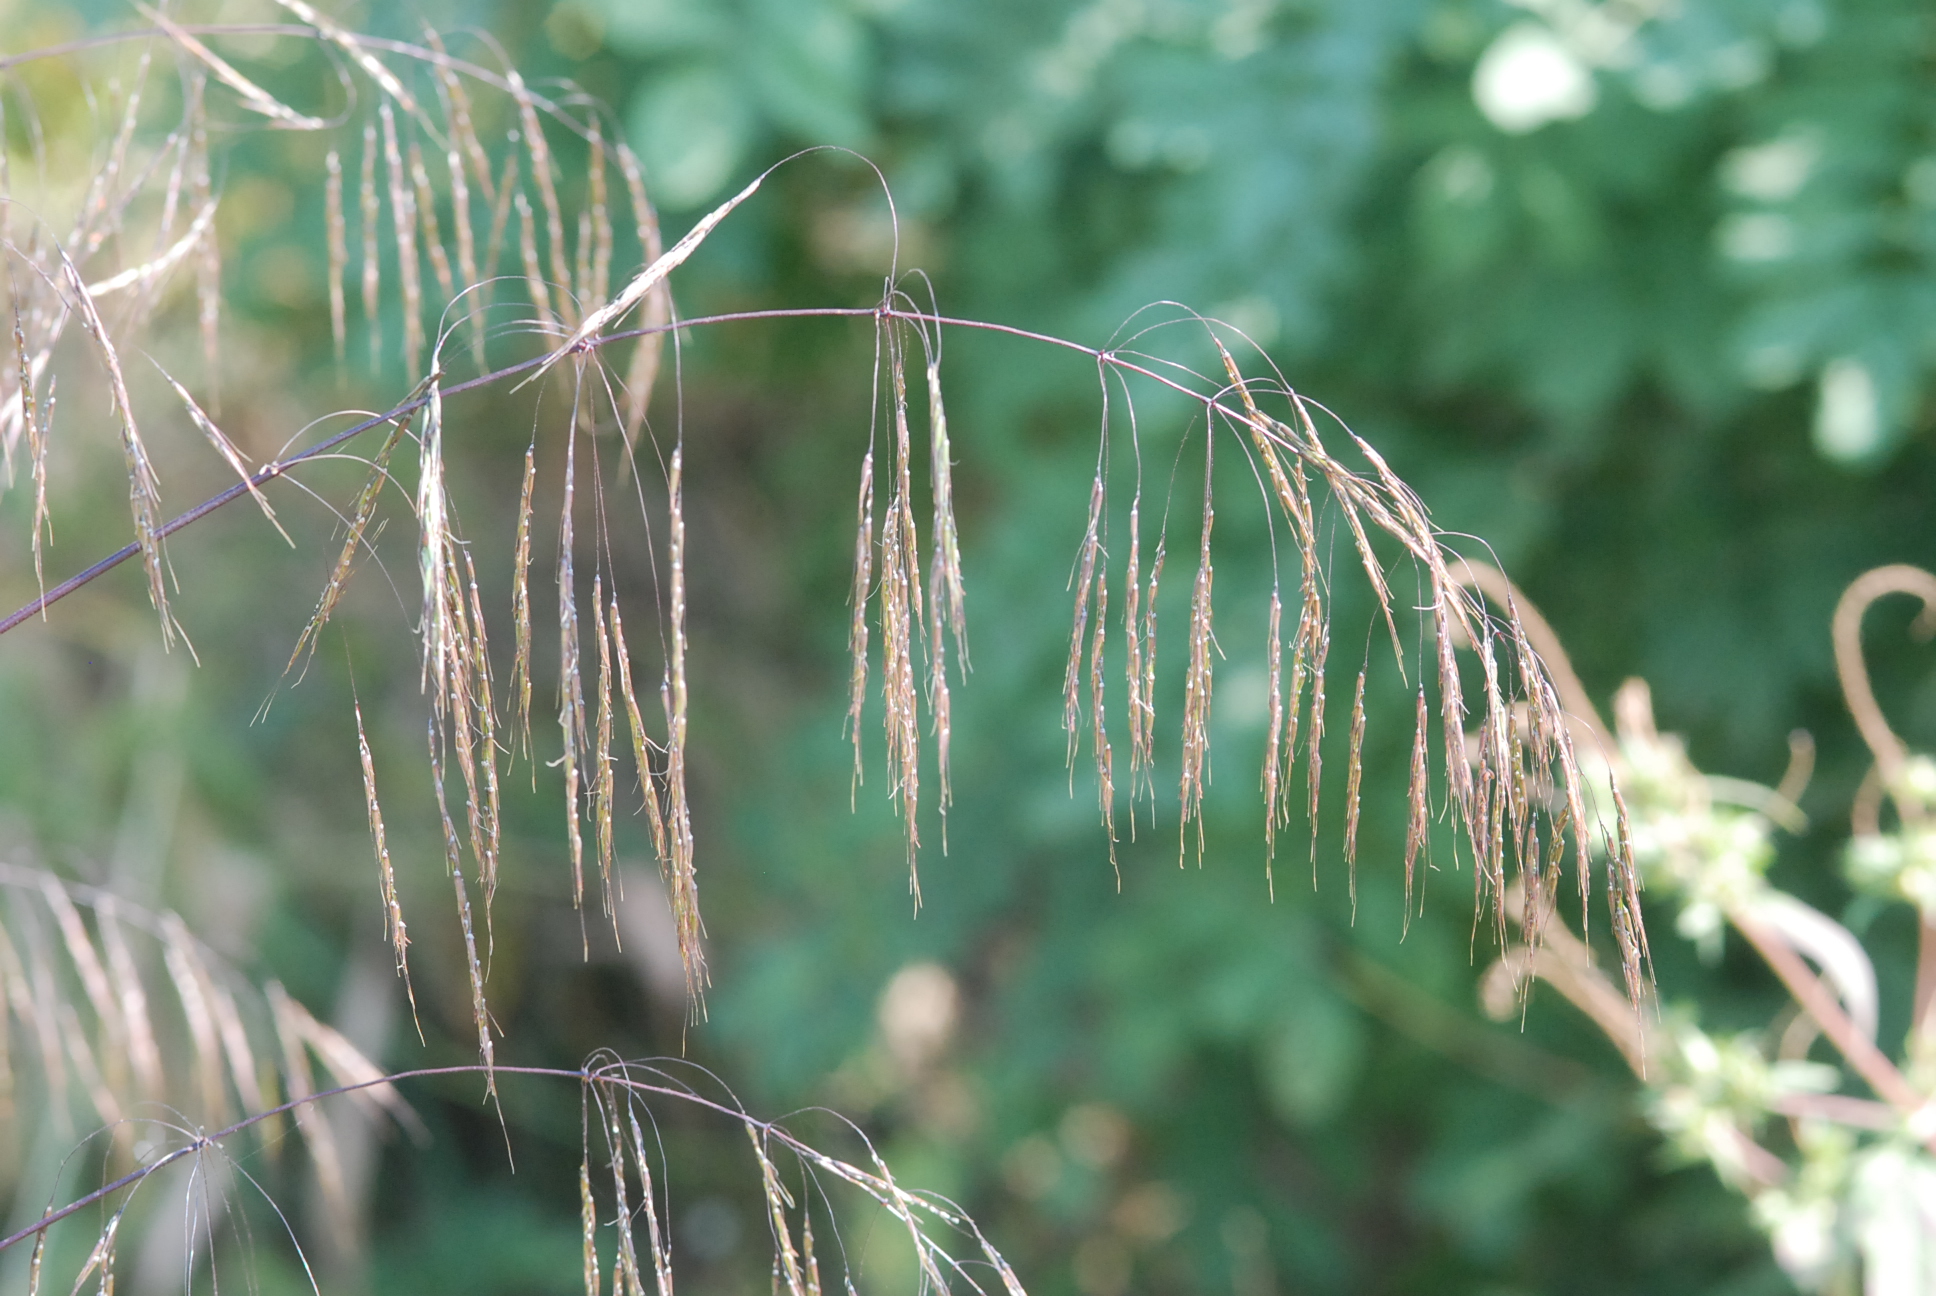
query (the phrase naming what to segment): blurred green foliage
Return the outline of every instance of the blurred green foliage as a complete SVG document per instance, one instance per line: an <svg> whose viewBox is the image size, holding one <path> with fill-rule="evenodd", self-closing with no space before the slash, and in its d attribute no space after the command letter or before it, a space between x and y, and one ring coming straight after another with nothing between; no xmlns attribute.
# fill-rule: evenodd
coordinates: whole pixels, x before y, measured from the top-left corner
<svg viewBox="0 0 1936 1296"><path fill-rule="evenodd" d="M990 0L574 0L432 15L495 30L530 80L567 75L612 103L675 230L771 161L809 144L856 149L885 175L825 153L785 168L675 280L683 312L873 302L891 253L931 274L941 309L1104 344L1146 303L1174 299L1242 326L1292 380L1378 447L1475 554L1490 548L1557 626L1596 698L1637 672L1704 768L1773 781L1793 726L1818 735L1817 828L1776 865L1786 887L1839 914L1836 819L1866 764L1834 693L1826 619L1842 584L1878 561L1925 561L1936 542L1929 394L1936 353L1936 122L1926 76L1936 20L1911 0L1506 5L1463 0ZM508 1058L572 1066L594 1048L691 1055L763 1113L822 1103L863 1121L905 1180L950 1194L985 1224L1034 1292L1785 1291L1743 1207L1700 1169L1671 1169L1605 1042L1536 994L1521 1031L1483 1021L1472 988L1490 955L1447 843L1409 927L1399 889L1409 701L1374 677L1360 871L1350 897L1331 808L1312 867L1294 830L1265 885L1256 754L1269 536L1236 463L1221 481L1217 751L1206 855L1180 869L1173 810L1145 817L1112 872L1083 767L1069 779L1055 705L1099 414L1093 365L1012 339L950 334L943 368L960 466L974 673L955 697L955 809L924 855L919 917L877 763L850 814L843 657L851 500L868 414L871 339L864 325L776 323L695 332L680 358L692 535L700 867L716 977L710 1020L689 1030L632 955L582 961L563 882L556 771L514 775L493 984ZM332 517L291 497L296 556L240 509L182 535L172 549L201 670L161 657L125 574L0 643L0 795L9 841L172 905L324 1013L382 949L346 695L353 670L383 768L409 769L421 747L406 610L370 570L309 678L251 726L326 573ZM559 1095L506 1093L517 1176L470 1090L451 1086L431 1149L391 1148L374 1183L371 1284L379 1290L573 1290L577 1116ZM228 154L227 193L257 197L227 273L237 365L225 418L264 452L321 412L401 392L335 371L328 351L316 160L247 136ZM764 1227L734 1130L674 1129L675 1239L689 1284L721 1292L766 1283ZM394 1018L384 1032L391 1065L465 1060L468 1016L428 806L396 799L393 850L417 858L427 1050ZM1502 129L1474 100L1476 70L1529 23L1590 87L1531 129ZM461 408L468 531L507 536L530 407ZM1776 988L1733 951L1711 968L1657 944L1662 977L1746 1026L1774 1011ZM63 575L121 541L112 465L65 497L53 563ZM1936 731L1936 694L1915 657L1882 649L1879 688L1912 741ZM884 994L952 989L952 1029L925 1051L896 1053ZM1146 469L1164 481L1188 413L1138 392ZM871 1291L907 1280L878 1221L853 1220L846 1240ZM19 491L9 493L5 591L31 594ZM15 0L4 22L42 44L67 30L63 10ZM1857 910L1874 948L1906 979L1911 933ZM168 470L171 503L222 483L207 464ZM306 480L340 507L357 475L326 466ZM1339 657L1360 658L1364 604L1340 614ZM503 558L479 559L501 598Z"/></svg>

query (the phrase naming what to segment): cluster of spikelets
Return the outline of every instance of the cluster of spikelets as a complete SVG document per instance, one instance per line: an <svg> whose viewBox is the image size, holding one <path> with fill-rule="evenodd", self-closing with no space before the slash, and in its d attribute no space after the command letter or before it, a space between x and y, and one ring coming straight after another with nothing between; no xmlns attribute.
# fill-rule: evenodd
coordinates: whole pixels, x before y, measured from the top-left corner
<svg viewBox="0 0 1936 1296"><path fill-rule="evenodd" d="M65 235L26 213L0 148L0 205L17 364L0 386L0 444L32 479L35 567L47 529L47 445L54 428L54 357L68 323L78 321L103 371L126 459L136 543L0 622L2 632L124 558L141 557L166 639L179 633L168 605L166 535L245 493L274 521L262 486L368 433L366 484L346 510L343 543L288 664L297 673L376 540L386 485L399 484L416 520L427 744L487 1085L499 1072L486 986L500 839L500 785L516 755L535 770L532 559L539 434L526 452L512 555L509 677L492 651L472 540L463 534L447 487L447 402L520 375L562 387L559 466L557 719L572 897L583 906L591 860L613 921L615 820L631 797L619 775L625 726L641 808L672 899L689 998L698 1013L707 981L687 780L689 687L682 446L647 437L649 399L674 313L668 278L763 181L759 177L664 248L637 160L581 95L541 96L517 75L453 56L432 32L415 44L350 33L298 0L277 0L302 24L276 30L325 50L336 75L310 113L277 98L210 46L222 33L143 11L152 26L86 42L80 54L138 50L115 93L119 123ZM1159 754L1158 602L1173 501L1145 498L1132 385L1151 384L1188 397L1202 413L1203 489L1187 624L1178 744L1180 831L1201 857L1216 659L1213 541L1217 453L1244 456L1294 557L1273 584L1267 634L1269 724L1261 771L1267 842L1306 814L1314 864L1325 759L1334 539L1347 538L1389 631L1394 667L1416 698L1405 861L1408 894L1440 820L1502 940L1512 891L1555 897L1570 853L1585 917L1593 872L1601 870L1631 1002L1643 997L1645 953L1624 804L1591 786L1572 704L1536 651L1527 618L1509 595L1489 609L1420 501L1370 446L1338 424L1351 464L1326 443L1328 414L1275 377L1246 378L1225 344L1235 332L1188 315L1216 359L1201 371L1150 350L1148 329L1107 350L1020 333L1087 356L1103 386L1102 444L1075 570L1074 621L1063 696L1072 757L1088 738L1112 856L1120 804L1154 803ZM861 465L852 591L850 721L860 782L862 721L880 684L890 793L902 819L917 903L923 761L934 761L940 815L949 807L950 642L958 676L967 666L965 598L941 371L944 330L996 326L943 317L891 266L876 308L763 312L857 316L876 327L875 421ZM267 464L252 465L220 429L214 389L221 273L210 127L238 119L344 139L325 153L325 209L330 319L339 358L347 355L354 284L373 361L382 359L385 320L401 319L403 365L416 390L385 412ZM158 483L129 394L122 358L184 274L193 274L207 367L202 399L167 375L174 400L240 480L225 493L165 522ZM661 726L647 724L612 564L606 486L654 455L664 471L663 513L638 496L642 526L664 529L656 606ZM407 986L410 941L360 707L355 722L388 935ZM1369 653L1355 676L1345 764L1344 854L1356 869ZM786 1283L795 1296L818 1289L809 1230L795 1248L781 1207L786 1194L761 1154ZM1110 482L1122 402L1136 478L1117 550ZM794 1150L912 1220L918 1204L886 1180ZM166 62L184 86L176 112L157 124L147 88ZM1412 650L1394 612L1394 582L1409 570L1422 618ZM629 1292L664 1265L659 1240L620 1265ZM1128 737L1126 792L1119 788L1109 698L1120 691ZM626 1148L611 1089L599 1100L616 1167ZM415 488L401 487L398 460L416 447ZM593 551L589 608L577 556ZM590 509L596 543L579 542L579 513ZM625 249L641 267L613 290ZM1123 687L1106 677L1119 638ZM41 56L0 59L3 74ZM466 350L472 376L452 375Z"/></svg>
<svg viewBox="0 0 1936 1296"><path fill-rule="evenodd" d="M1677 903L1676 931L1712 957L1730 928L1744 939L1786 988L1793 1001L1768 1030L1723 1037L1703 1030L1697 1004L1677 1002L1663 1015L1631 1013L1584 943L1558 927L1545 927L1541 941L1509 947L1482 984L1487 1008L1502 1020L1522 1012L1528 978L1542 978L1605 1031L1646 1086L1648 1114L1679 1153L1711 1164L1722 1180L1748 1196L1781 1264L1802 1289L1827 1292L1861 1289L1882 1296L1926 1292L1936 1243L1936 910L1931 833L1936 820L1936 763L1911 753L1882 717L1864 663L1859 629L1866 609L1884 595L1912 594L1924 604L1918 630L1936 628L1936 576L1908 566L1870 571L1852 584L1835 609L1832 632L1845 699L1876 761L1854 804L1847 874L1858 890L1919 909L1921 937L1909 1030L1899 1063L1880 1044L1877 976L1869 954L1851 930L1768 882L1777 833L1807 829L1797 803L1812 771L1813 741L1802 731L1792 736L1789 770L1777 788L1700 772L1676 737L1657 731L1647 685L1630 679L1613 699L1614 730L1607 733L1582 692L1569 709L1601 734L1593 746L1632 809L1635 864L1648 889ZM1528 887L1511 897L1511 912L1531 942L1550 899ZM1572 678L1556 641L1540 647L1562 678ZM1851 1080L1869 1088L1873 1099L1844 1093ZM1813 1060L1818 1042L1833 1050L1833 1062ZM1486 572L1488 589L1507 589L1497 572ZM1897 822L1883 828L1885 801Z"/></svg>

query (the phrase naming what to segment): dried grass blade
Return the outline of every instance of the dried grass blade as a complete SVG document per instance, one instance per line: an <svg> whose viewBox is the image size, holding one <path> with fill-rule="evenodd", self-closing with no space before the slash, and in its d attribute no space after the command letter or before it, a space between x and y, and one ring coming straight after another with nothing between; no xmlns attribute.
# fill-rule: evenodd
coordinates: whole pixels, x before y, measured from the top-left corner
<svg viewBox="0 0 1936 1296"><path fill-rule="evenodd" d="M764 173L738 193L700 219L680 241L648 265L611 301L586 317L568 339L551 354L539 368L540 375L565 356L579 350L590 339L627 313L693 253L723 219L757 191L765 178Z"/></svg>
<svg viewBox="0 0 1936 1296"><path fill-rule="evenodd" d="M699 907L690 809L686 783L686 759L688 694L686 677L687 641L685 554L686 541L682 497L682 447L674 447L668 474L668 539L670 582L669 628L670 632L669 659L663 696L668 723L666 784L669 851L672 866L669 885L690 1003L696 1016L705 1013L703 994L709 980L703 949L704 929Z"/></svg>
<svg viewBox="0 0 1936 1296"><path fill-rule="evenodd" d="M252 471L229 438L222 432L181 384L164 370L160 370L164 379L182 402L192 421L242 481L265 517L291 547L295 548L295 542L282 527L268 501L254 481Z"/></svg>
<svg viewBox="0 0 1936 1296"><path fill-rule="evenodd" d="M422 1029L408 967L408 951L410 940L398 893L392 860L387 847L386 833L377 792L372 756L358 702L353 705L369 823L379 869L380 893L384 908L385 935L394 952L397 975L402 979L411 1008L413 1023L422 1039Z"/></svg>

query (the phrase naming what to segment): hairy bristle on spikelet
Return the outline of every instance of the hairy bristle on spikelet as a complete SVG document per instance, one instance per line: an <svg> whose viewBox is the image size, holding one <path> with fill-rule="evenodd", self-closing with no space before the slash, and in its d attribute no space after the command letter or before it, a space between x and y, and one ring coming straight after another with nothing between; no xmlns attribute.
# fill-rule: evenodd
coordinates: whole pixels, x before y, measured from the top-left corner
<svg viewBox="0 0 1936 1296"><path fill-rule="evenodd" d="M863 744L861 723L867 696L870 633L867 610L873 591L873 560L875 547L873 481L873 453L871 446L862 461L857 510L857 528L850 599L851 613L849 641L850 673L849 705L847 724L854 753L854 763L850 801L863 781Z"/></svg>
<svg viewBox="0 0 1936 1296"><path fill-rule="evenodd" d="M1356 867L1363 773L1363 747L1366 723L1365 708L1366 670L1361 668L1354 693L1349 740L1344 838L1348 885L1354 913L1356 902Z"/></svg>
<svg viewBox="0 0 1936 1296"><path fill-rule="evenodd" d="M666 828L650 752L655 745L646 731L632 682L629 650L624 634L620 609L615 593L609 607L609 625L621 694L626 708L639 786L647 816L655 856L662 874L668 876L670 861L667 850Z"/></svg>
<svg viewBox="0 0 1936 1296"><path fill-rule="evenodd" d="M580 1211L582 1243L582 1274L585 1296L601 1296L602 1284L602 1273L596 1245L597 1214L590 1183L589 1152L589 1147L581 1164L579 1176Z"/></svg>

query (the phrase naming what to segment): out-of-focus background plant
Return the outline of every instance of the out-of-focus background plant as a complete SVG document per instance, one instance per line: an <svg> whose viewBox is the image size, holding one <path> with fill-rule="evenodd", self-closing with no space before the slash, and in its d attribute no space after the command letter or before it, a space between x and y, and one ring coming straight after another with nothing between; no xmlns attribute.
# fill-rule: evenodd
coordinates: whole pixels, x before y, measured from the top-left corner
<svg viewBox="0 0 1936 1296"><path fill-rule="evenodd" d="M1507 3L1225 0L959 5L933 0L572 0L425 9L438 28L488 31L535 88L564 76L616 109L672 235L801 144L842 143L880 165L897 208L863 167L827 155L783 170L681 269L681 312L875 302L890 249L927 270L945 309L1104 345L1149 301L1177 299L1243 326L1303 392L1342 414L1419 491L1442 526L1478 537L1554 624L1593 699L1638 673L1695 767L1780 784L1793 729L1815 735L1804 832L1746 848L1772 885L1842 922L1874 960L1878 1038L1903 1038L1916 1000L1917 919L1842 881L1843 820L1874 760L1843 708L1826 618L1856 574L1936 545L1929 393L1936 329L1936 124L1926 80L1936 29L1909 0ZM1698 1158L1712 1091L1680 1109L1665 1042L1651 1100L1602 1032L1542 989L1498 1025L1478 1011L1490 949L1446 840L1410 921L1402 897L1411 698L1372 688L1355 893L1327 827L1311 877L1283 850L1268 899L1251 750L1264 741L1268 669L1253 641L1228 635L1212 723L1221 742L1201 865L1178 870L1173 817L1119 844L1120 889L1087 792L1068 777L1056 703L1095 449L1094 364L995 338L949 336L949 397L967 581L982 615L954 710L954 810L912 916L899 826L875 777L849 813L845 653L854 466L869 420L871 331L827 321L694 332L680 347L692 592L694 818L708 852L709 1020L694 1027L642 829L621 830L628 942L587 962L558 869L557 788L507 784L495 963L493 1011L522 1056L574 1067L590 1050L685 1055L720 1072L755 1111L823 1104L863 1121L902 1177L968 1206L1036 1291L1788 1291L1757 1217L1799 1219L1835 1189L1799 1175L1783 1208L1664 1154L1658 1119ZM245 502L174 540L175 610L202 660L162 652L140 578L124 570L0 641L0 828L10 862L47 864L185 922L257 981L271 978L387 1066L469 1059L476 1040L455 932L422 924L421 1047L391 977L347 692L352 669L380 770L422 759L421 722L387 724L385 698L417 700L411 581L365 571L301 685L254 723L328 574L335 516L291 493L275 497L293 555ZM357 1223L325 1279L372 1289L577 1290L579 1117L552 1095L504 1089L517 1173L470 1080L419 1096L428 1149L366 1141L352 1161ZM377 375L333 360L322 157L260 131L224 150L222 427L261 460L324 409L388 406L408 390L399 353ZM668 1127L681 1283L722 1291L770 1281L764 1207L737 1130ZM1715 1081L1779 1090L1731 1040L1782 1011L1788 992L1742 941L1677 942L1675 922L1726 896L1663 905L1664 872L1649 904L1659 982L1715 1042ZM64 576L127 538L122 466L62 444L48 572ZM460 483L471 535L512 529L529 418L467 409ZM111 137L112 114L74 81L20 67L0 93L34 95L50 171L78 190ZM1911 750L1931 748L1936 696L1892 599L1868 620L1873 686ZM1221 514L1219 602L1262 626L1271 566L1262 512ZM0 17L9 54L135 19L115 5L7 0ZM912 1283L912 1256L880 1227L844 1237L865 1289ZM7 607L32 598L31 490L4 497ZM8 1223L37 1216L71 1140L35 1144ZM391 851L443 858L429 806L389 806ZM165 478L181 505L227 484L216 460ZM269 82L287 46L229 41L224 54ZM420 41L415 13L346 11L357 28ZM338 510L353 502L362 469L307 479ZM291 1259L266 1243L256 1267L272 1290L301 1281ZM1640 817L1679 813L1675 764ZM223 21L282 21L278 10L235 3ZM8 113L12 157L33 151L22 114ZM193 316L165 363L193 367Z"/></svg>

